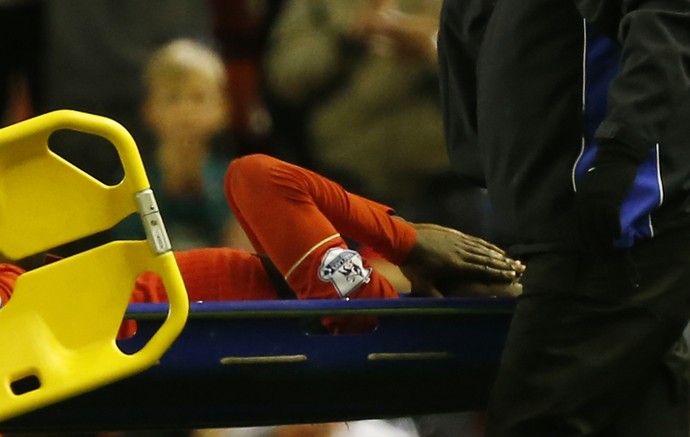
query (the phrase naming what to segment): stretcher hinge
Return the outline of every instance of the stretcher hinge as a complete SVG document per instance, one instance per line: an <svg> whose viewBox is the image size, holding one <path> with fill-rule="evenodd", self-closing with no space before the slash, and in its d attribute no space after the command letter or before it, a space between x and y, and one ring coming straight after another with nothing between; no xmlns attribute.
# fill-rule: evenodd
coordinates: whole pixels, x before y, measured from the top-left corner
<svg viewBox="0 0 690 437"><path fill-rule="evenodd" d="M147 189L136 193L135 197L139 213L149 242L154 253L161 254L170 251L172 247L153 193L152 189Z"/></svg>

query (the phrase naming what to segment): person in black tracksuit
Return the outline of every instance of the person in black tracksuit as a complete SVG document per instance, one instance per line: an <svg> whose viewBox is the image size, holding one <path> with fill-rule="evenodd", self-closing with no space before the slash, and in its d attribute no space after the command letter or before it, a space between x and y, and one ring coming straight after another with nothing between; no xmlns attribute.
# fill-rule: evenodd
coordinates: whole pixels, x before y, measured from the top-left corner
<svg viewBox="0 0 690 437"><path fill-rule="evenodd" d="M445 0L439 33L439 55L445 127L450 159L459 175L488 188L494 215L496 242L528 265L522 280L525 294L519 299L488 408L487 436L688 436L687 347L681 336L690 316L690 0Z"/></svg>

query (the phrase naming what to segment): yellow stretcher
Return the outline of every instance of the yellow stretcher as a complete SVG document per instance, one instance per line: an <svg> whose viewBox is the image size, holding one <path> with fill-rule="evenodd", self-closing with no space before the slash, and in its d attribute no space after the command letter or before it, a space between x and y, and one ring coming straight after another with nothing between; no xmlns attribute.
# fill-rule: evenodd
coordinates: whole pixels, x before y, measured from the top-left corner
<svg viewBox="0 0 690 437"><path fill-rule="evenodd" d="M188 314L188 298L134 140L121 125L104 117L67 110L60 110L0 129L0 253L11 260L24 258L111 228L128 215L138 212L142 218L148 241L113 241L25 273L17 281L12 298L0 311L0 421L93 389L142 371L156 363L182 330ZM169 297L169 310L162 326L139 351L127 354L117 347L116 337L138 275L146 270L162 276ZM50 136L58 130L72 130L105 138L115 146L125 172L124 178L114 186L104 184L51 151L49 145Z"/></svg>

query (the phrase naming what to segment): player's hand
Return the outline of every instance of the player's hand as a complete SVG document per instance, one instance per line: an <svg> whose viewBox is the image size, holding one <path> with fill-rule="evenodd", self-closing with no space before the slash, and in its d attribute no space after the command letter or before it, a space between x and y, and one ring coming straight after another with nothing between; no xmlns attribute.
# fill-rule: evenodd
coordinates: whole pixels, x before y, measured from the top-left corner
<svg viewBox="0 0 690 437"><path fill-rule="evenodd" d="M456 230L433 224L412 224L417 232L417 240L406 262L400 266L401 270L411 283L413 294L439 297L444 294L438 285L442 282L452 282L458 280L465 282L496 283L509 284L519 278L525 268L520 262L510 259L502 249L477 237L465 234Z"/></svg>
<svg viewBox="0 0 690 437"><path fill-rule="evenodd" d="M587 249L594 252L614 250L613 241L621 237L620 214L622 203L633 185L640 162L640 158L625 144L612 142L601 146L591 167L583 177L578 186L575 199L575 205L579 228Z"/></svg>
<svg viewBox="0 0 690 437"><path fill-rule="evenodd" d="M440 290L444 297L517 297L522 294L522 285L516 281L509 283L491 283L475 281L474 282L458 281L453 283L448 283L439 285Z"/></svg>

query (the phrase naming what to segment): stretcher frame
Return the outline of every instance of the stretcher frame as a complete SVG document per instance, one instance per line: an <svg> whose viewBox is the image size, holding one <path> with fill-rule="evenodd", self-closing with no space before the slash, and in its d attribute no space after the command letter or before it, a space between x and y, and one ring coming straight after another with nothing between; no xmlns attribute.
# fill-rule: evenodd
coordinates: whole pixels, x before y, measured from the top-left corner
<svg viewBox="0 0 690 437"><path fill-rule="evenodd" d="M186 327L157 365L139 374L60 403L28 413L0 424L0 431L73 431L210 428L341 421L463 411L481 410L485 406L512 314L514 300L507 298L402 298L395 300L370 299L345 301L318 300L192 303ZM373 316L379 318L376 329L368 333L335 336L318 332L318 319L324 315ZM128 316L137 320L139 331L135 337L120 344L123 349L136 350L162 320L167 310L167 304L132 304Z"/></svg>

